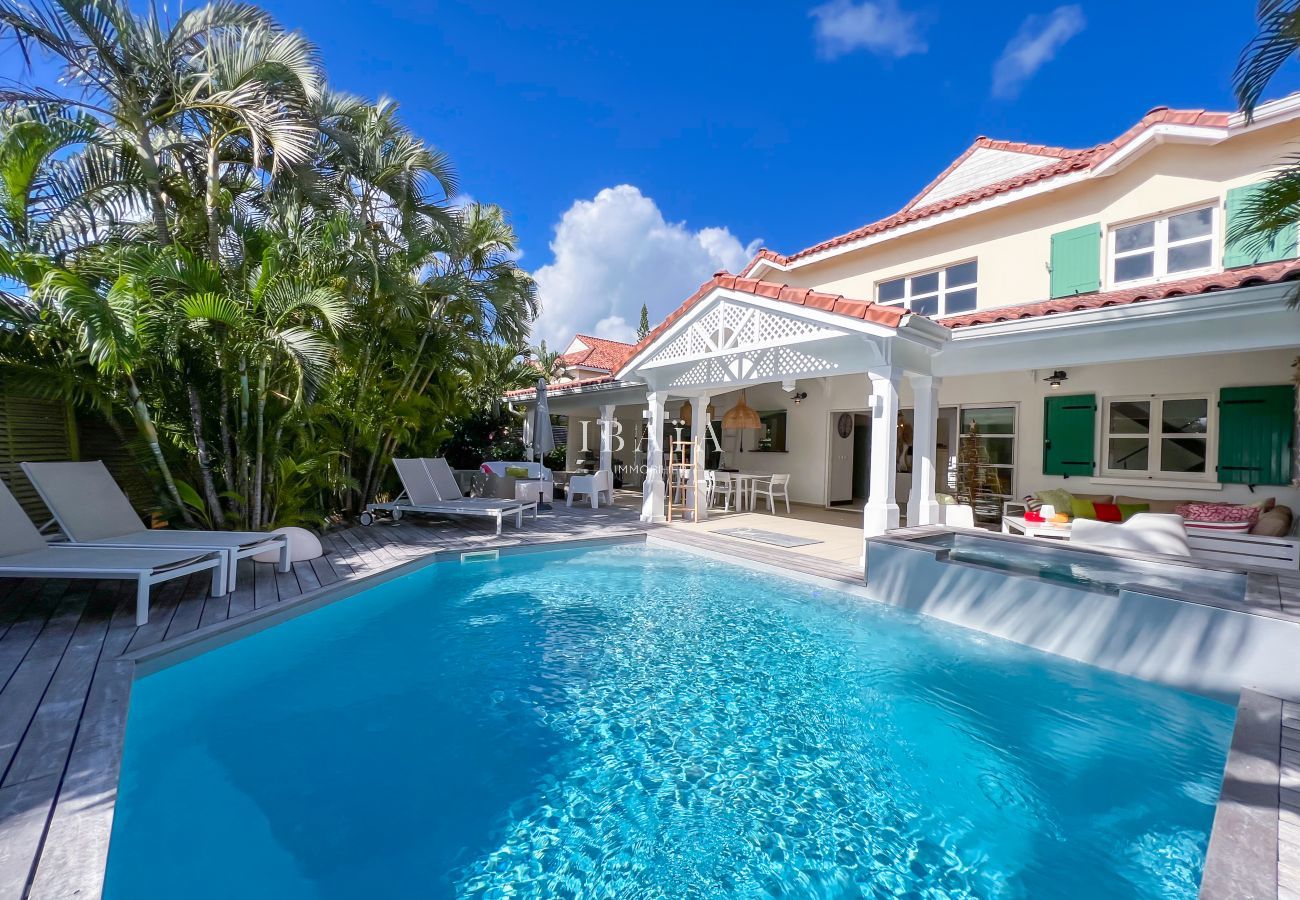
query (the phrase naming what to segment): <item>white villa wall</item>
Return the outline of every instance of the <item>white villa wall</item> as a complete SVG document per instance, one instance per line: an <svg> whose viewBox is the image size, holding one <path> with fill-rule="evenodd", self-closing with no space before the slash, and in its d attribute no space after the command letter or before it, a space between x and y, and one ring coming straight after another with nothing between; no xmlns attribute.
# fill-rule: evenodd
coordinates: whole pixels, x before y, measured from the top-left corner
<svg viewBox="0 0 1300 900"><path fill-rule="evenodd" d="M940 394L941 405L1002 403L1017 403L1016 496L1035 490L1060 486L1078 493L1095 494L1107 493L1173 499L1195 496L1214 501L1248 501L1270 496L1300 512L1300 491L1292 487L1258 486L1252 496L1247 486L1189 482L1184 486L1153 486L1145 479L1123 479L1111 476L1085 477L1042 476L1043 398L1052 393L1044 381L1045 371L1022 371L944 380ZM1300 351L1272 351L1193 357L1107 365L1070 367L1061 394L1096 393L1099 404L1107 397L1212 392L1222 387L1287 383L1295 376L1291 365ZM902 405L912 405L910 388L904 383ZM1099 413L1097 439L1101 440L1101 422Z"/></svg>
<svg viewBox="0 0 1300 900"><path fill-rule="evenodd" d="M1293 152L1300 135L1300 122L1290 122L1239 136L1212 146L1161 144L1110 176L1098 177L881 242L831 259L782 271L765 271L762 278L862 299L874 299L876 282L978 258L978 308L986 308L1048 299L1050 292L1049 259L1052 233L1101 221L1104 247L1108 227L1211 201L1218 204L1216 264L1221 263L1223 243L1223 205L1227 189L1263 180L1279 162ZM1112 289L1104 255L1102 290Z"/></svg>

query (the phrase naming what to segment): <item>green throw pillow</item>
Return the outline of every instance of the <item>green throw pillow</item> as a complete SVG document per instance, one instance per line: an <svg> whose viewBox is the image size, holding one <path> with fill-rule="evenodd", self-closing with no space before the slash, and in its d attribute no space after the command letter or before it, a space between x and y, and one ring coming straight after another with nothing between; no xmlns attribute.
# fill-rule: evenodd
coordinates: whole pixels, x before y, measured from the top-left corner
<svg viewBox="0 0 1300 900"><path fill-rule="evenodd" d="M507 466L505 469L505 476L518 479L526 479L530 477L530 473L528 467L516 466Z"/></svg>
<svg viewBox="0 0 1300 900"><path fill-rule="evenodd" d="M1118 504L1119 509L1122 521L1126 521L1132 516L1138 513L1145 513L1150 511L1150 505L1146 503L1133 503L1131 504Z"/></svg>
<svg viewBox="0 0 1300 900"><path fill-rule="evenodd" d="M1050 489L1037 492L1035 496L1044 504L1053 506L1057 513L1071 513L1072 503L1073 498L1069 491L1062 489Z"/></svg>
<svg viewBox="0 0 1300 900"><path fill-rule="evenodd" d="M1095 506L1092 501L1084 500L1073 496L1071 500L1070 513L1074 518L1093 519L1097 518Z"/></svg>

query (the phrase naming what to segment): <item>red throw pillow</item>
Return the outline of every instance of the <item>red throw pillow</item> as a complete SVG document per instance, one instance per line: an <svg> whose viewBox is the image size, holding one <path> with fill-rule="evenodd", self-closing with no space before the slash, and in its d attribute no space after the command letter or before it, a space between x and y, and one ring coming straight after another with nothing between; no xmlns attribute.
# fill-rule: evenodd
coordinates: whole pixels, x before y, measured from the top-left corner
<svg viewBox="0 0 1300 900"><path fill-rule="evenodd" d="M1118 505L1098 502L1094 502L1094 506L1097 520L1104 522L1121 522L1123 517L1120 509Z"/></svg>

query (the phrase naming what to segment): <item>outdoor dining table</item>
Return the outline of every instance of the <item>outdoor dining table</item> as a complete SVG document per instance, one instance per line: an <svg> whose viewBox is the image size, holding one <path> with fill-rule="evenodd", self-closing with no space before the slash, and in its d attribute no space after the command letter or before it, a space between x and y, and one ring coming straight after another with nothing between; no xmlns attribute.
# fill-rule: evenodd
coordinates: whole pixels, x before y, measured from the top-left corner
<svg viewBox="0 0 1300 900"><path fill-rule="evenodd" d="M735 472L730 475L736 483L737 489L737 510L747 509L751 511L755 508L757 488L760 482L771 479L771 474Z"/></svg>

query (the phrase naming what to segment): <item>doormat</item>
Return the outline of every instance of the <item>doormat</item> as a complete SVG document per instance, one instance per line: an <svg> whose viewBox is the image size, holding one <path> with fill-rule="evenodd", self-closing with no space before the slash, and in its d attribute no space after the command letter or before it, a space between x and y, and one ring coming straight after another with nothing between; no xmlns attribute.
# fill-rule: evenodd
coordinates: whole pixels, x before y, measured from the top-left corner
<svg viewBox="0 0 1300 900"><path fill-rule="evenodd" d="M726 535L742 539L788 548L798 547L822 543L822 541L816 539L804 538L754 528L736 527L738 528L719 529L711 533Z"/></svg>

